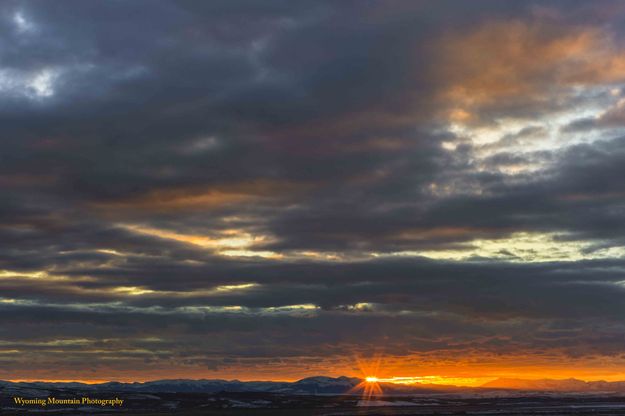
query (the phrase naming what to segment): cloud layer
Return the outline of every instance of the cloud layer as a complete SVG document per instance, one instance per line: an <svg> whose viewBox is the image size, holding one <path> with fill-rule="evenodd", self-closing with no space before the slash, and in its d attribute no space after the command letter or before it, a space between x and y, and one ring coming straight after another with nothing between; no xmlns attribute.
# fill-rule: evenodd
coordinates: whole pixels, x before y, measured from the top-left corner
<svg viewBox="0 0 625 416"><path fill-rule="evenodd" d="M393 2L271 2L67 2L4 2L0 7L0 246L0 379L147 379L172 376L188 377L293 378L316 373L355 374L356 358L384 355L390 376L447 375L565 374L574 359L582 377L625 377L623 356L625 269L625 164L623 24L625 9L619 2Z"/></svg>

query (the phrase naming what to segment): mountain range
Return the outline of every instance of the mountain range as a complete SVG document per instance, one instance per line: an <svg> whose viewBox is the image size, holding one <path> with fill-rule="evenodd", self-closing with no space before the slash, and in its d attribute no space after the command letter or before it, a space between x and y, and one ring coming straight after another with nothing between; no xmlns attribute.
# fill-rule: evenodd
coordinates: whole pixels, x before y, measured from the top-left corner
<svg viewBox="0 0 625 416"><path fill-rule="evenodd" d="M27 389L44 390L48 389L79 390L93 392L108 392L112 391L134 393L206 393L229 392L249 392L297 395L347 394L352 393L358 394L362 389L357 388L364 380L357 378L351 378L343 376L335 378L322 376L305 378L294 382L266 381L241 381L237 380L203 379L198 380L182 379L156 380L156 381L124 383L114 381L96 384L90 384L74 382L18 382L0 381L0 388L4 393ZM427 385L410 386L388 383L379 383L385 392L397 394L416 393L430 393L444 391L455 391L461 388L453 386Z"/></svg>
<svg viewBox="0 0 625 416"><path fill-rule="evenodd" d="M114 381L96 384L89 384L74 382L18 382L0 381L0 391L5 394L23 394L28 391L41 393L46 390L77 390L91 392L164 393L188 393L247 392L295 395L315 395L360 394L359 386L364 380L342 376L337 378L318 376L306 378L293 382L265 381L241 381L237 380L203 379L198 380L178 379L125 383ZM449 385L429 384L421 384L405 385L389 383L380 383L380 387L387 394L474 393L502 390L511 390L557 392L625 392L625 381L610 382L604 381L585 381L572 378L561 380L550 379L530 380L507 378L500 378L486 383L479 387L461 387Z"/></svg>
<svg viewBox="0 0 625 416"><path fill-rule="evenodd" d="M531 380L511 378L500 378L486 383L480 387L489 388L516 390L547 391L568 392L625 392L625 381L620 381L610 382L601 380L599 381L585 381L573 378L565 379L547 379Z"/></svg>

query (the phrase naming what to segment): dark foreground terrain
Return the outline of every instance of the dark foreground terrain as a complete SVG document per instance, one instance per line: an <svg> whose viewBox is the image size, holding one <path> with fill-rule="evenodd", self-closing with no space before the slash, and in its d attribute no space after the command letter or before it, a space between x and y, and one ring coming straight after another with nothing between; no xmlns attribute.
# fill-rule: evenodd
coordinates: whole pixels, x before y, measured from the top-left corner
<svg viewBox="0 0 625 416"><path fill-rule="evenodd" d="M125 401L122 407L98 406L36 405L18 406L12 397L2 396L0 415L50 414L57 415L110 415L114 414L151 415L250 415L254 416L285 415L303 416L392 415L625 415L625 397L577 396L573 395L516 397L468 397L437 395L426 397L376 397L366 400L359 396L296 396L275 394L242 392L238 393L196 393L112 394ZM68 392L52 391L54 397L69 397ZM111 394L98 397L110 398Z"/></svg>
<svg viewBox="0 0 625 416"><path fill-rule="evenodd" d="M408 387L395 385L381 384L384 394L366 399L358 389L363 380L344 377L313 377L293 382L248 382L216 380L164 380L142 383L123 383L111 382L93 385L77 383L60 383L46 382L24 383L0 382L0 415L137 415L154 416L159 415L288 416L409 415L625 415L625 392L618 390L565 392L527 391L499 388L466 388L426 385ZM615 388L613 384L592 387ZM86 398L91 404L82 403Z"/></svg>

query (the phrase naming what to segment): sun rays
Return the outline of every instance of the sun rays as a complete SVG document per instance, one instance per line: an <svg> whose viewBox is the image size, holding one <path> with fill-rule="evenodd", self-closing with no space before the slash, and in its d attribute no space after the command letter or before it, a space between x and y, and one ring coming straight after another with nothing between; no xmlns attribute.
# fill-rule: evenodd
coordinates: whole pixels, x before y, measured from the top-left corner
<svg viewBox="0 0 625 416"><path fill-rule="evenodd" d="M382 357L380 354L376 354L372 359L368 359L356 358L356 364L364 380L351 389L349 393L356 393L360 392L363 399L369 400L374 397L383 395L383 391L380 382L382 362Z"/></svg>

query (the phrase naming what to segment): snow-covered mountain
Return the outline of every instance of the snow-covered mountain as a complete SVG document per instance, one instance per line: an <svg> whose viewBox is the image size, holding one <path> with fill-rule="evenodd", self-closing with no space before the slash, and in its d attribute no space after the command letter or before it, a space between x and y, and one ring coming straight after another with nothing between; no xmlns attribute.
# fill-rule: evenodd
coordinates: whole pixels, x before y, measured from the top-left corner
<svg viewBox="0 0 625 416"><path fill-rule="evenodd" d="M110 382L94 384L51 382L25 382L13 383L0 381L0 390L6 391L22 391L27 389L46 390L78 390L94 392L160 393L211 393L228 392L232 393L241 392L271 393L293 395L315 395L358 394L363 388L363 380L358 378L317 376L302 379L294 382L254 381L224 380L215 379L211 380L202 379L198 380L178 379L150 381L142 383L136 382L132 383ZM387 383L381 383L382 390L390 394L435 393L465 390L454 386L426 385L417 385L409 386Z"/></svg>
<svg viewBox="0 0 625 416"><path fill-rule="evenodd" d="M210 380L202 379L198 380L178 379L152 381L141 383L136 382L132 383L110 382L95 384L52 382L21 382L15 383L0 381L0 386L3 390L50 389L96 391L110 391L146 393L156 392L189 393L238 392L256 392L294 394L343 394L348 392L363 381L357 378L339 377L335 378L319 376L307 378L294 382L251 381L245 382L237 380Z"/></svg>

